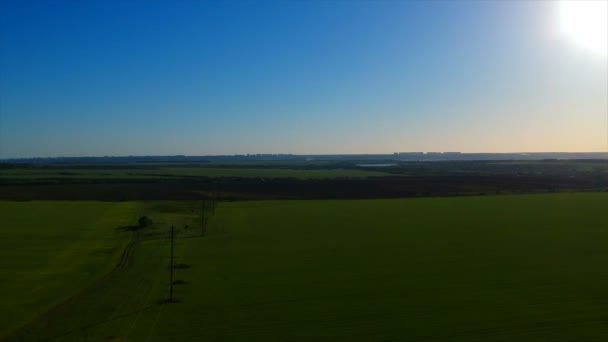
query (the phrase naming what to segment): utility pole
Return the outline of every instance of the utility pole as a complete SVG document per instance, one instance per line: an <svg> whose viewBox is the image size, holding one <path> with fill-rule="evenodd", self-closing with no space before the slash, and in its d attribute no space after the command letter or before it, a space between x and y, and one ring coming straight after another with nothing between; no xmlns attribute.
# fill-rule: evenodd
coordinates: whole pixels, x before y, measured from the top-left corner
<svg viewBox="0 0 608 342"><path fill-rule="evenodd" d="M169 303L173 302L173 283L174 263L174 244L175 228L173 225L171 228L171 237L170 258L170 288Z"/></svg>

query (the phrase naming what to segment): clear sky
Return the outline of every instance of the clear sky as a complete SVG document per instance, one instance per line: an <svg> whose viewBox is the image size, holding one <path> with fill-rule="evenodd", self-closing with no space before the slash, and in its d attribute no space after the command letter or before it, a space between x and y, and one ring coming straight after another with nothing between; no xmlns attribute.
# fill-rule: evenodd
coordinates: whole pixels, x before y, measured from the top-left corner
<svg viewBox="0 0 608 342"><path fill-rule="evenodd" d="M0 158L42 156L282 153L388 153L404 151L520 152L525 151L606 151L608 147L608 58L605 52L585 48L563 30L557 1L257 1L235 2L191 1L0 1Z"/></svg>

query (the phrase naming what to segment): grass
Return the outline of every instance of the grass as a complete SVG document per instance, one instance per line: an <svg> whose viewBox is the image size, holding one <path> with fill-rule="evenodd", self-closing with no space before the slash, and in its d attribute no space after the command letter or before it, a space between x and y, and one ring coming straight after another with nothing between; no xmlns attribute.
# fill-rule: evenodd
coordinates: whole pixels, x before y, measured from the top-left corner
<svg viewBox="0 0 608 342"><path fill-rule="evenodd" d="M605 194L585 195L523 196L375 201L279 202L223 204L208 238L201 246L188 252L188 260L207 260L192 270L190 278L195 285L184 287L181 293L185 303L169 308L158 331L159 340L173 337L178 339L267 341L271 340L448 341L533 341L606 340L608 336L608 271L605 266L608 262L608 216L603 214L608 198ZM179 312L188 312L188 320L179 319Z"/></svg>
<svg viewBox="0 0 608 342"><path fill-rule="evenodd" d="M197 221L196 203L176 202L142 204L147 214L158 223L142 238L131 264L109 282L63 307L58 318L32 324L25 335L32 340L55 335L55 340L108 339L155 341L310 341L604 341L608 339L608 217L605 213L608 193L568 194L346 201L275 201L222 203L213 218L205 238L181 238L176 250L180 261L191 267L177 270L176 278L185 283L176 286L177 304L158 304L167 294L166 241L149 238L174 223L194 225ZM181 228L180 236L196 235L196 230Z"/></svg>
<svg viewBox="0 0 608 342"><path fill-rule="evenodd" d="M134 223L137 207L135 203L69 202L0 202L0 217L2 217L2 239L0 239L0 292L4 294L0 306L3 317L0 321L0 337L9 331L33 319L55 305L72 296L110 270L113 266L127 240L125 236L116 231L116 227Z"/></svg>

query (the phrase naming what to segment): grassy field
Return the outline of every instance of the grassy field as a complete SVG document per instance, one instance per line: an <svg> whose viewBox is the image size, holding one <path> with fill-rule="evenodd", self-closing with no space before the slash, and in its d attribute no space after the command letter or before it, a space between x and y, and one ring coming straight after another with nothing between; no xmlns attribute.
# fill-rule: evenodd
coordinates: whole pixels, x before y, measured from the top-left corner
<svg viewBox="0 0 608 342"><path fill-rule="evenodd" d="M0 241L0 292L4 294L0 306L1 317L0 322L0 336L5 335L8 331L33 319L53 306L74 295L110 270L114 266L129 236L119 233L115 228L136 222L137 203L69 202L0 202L0 217L2 217L2 237Z"/></svg>
<svg viewBox="0 0 608 342"><path fill-rule="evenodd" d="M71 169L12 169L0 170L0 181L9 182L39 181L48 180L85 180L89 179L112 180L128 179L135 180L145 180L192 177L232 177L255 178L287 178L310 179L343 178L361 178L388 175L382 172L351 169L310 169L268 168L249 168L237 167L233 168L221 167L167 167L159 166L158 168L142 169L105 170Z"/></svg>
<svg viewBox="0 0 608 342"><path fill-rule="evenodd" d="M205 237L197 237L198 205L190 202L140 203L141 208L156 222L154 227L140 232L137 246L128 266L54 310L52 315L34 321L8 340L38 340L51 336L53 341L87 340L180 341L603 341L608 340L608 218L605 214L608 193L568 194L345 201L272 201L222 203L213 217ZM167 239L162 236L170 224L179 225L178 263L186 265L175 273L179 283L175 286L178 303L162 304L167 295Z"/></svg>

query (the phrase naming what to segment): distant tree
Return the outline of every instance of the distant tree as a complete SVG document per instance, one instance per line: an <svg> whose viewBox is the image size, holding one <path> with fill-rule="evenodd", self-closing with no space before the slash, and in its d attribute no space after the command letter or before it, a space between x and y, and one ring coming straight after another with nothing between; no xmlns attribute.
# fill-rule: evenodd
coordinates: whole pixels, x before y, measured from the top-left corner
<svg viewBox="0 0 608 342"><path fill-rule="evenodd" d="M151 225L152 224L152 220L146 216L141 216L138 221L138 225L140 229Z"/></svg>

